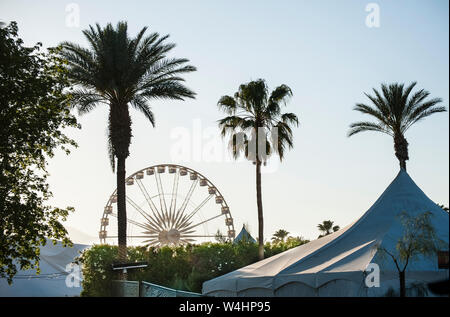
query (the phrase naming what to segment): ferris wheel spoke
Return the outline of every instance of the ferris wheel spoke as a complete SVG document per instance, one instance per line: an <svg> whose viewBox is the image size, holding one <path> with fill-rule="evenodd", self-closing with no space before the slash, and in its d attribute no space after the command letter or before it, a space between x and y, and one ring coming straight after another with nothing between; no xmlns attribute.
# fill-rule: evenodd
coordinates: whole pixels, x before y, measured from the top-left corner
<svg viewBox="0 0 450 317"><path fill-rule="evenodd" d="M145 218L151 226L153 226L156 230L156 228L160 227L159 223L150 215L144 211L140 206L135 203L132 199L127 196L126 195L126 200ZM161 229L163 229L162 227Z"/></svg>
<svg viewBox="0 0 450 317"><path fill-rule="evenodd" d="M169 220L172 225L174 223L174 219L176 206L176 201L178 189L179 178L179 174L177 171L174 176L174 179L172 191L172 196L170 205L169 210Z"/></svg>
<svg viewBox="0 0 450 317"><path fill-rule="evenodd" d="M181 229L180 232L180 234L184 235L188 235L195 232L195 230L191 230L187 231Z"/></svg>
<svg viewBox="0 0 450 317"><path fill-rule="evenodd" d="M176 223L176 227L179 228L183 228L189 225L192 222L187 221L188 214L184 214L180 220Z"/></svg>
<svg viewBox="0 0 450 317"><path fill-rule="evenodd" d="M147 234L153 233L157 233L161 230L149 224L145 224L144 226L146 226L146 230L149 230L145 232L146 234L149 233Z"/></svg>
<svg viewBox="0 0 450 317"><path fill-rule="evenodd" d="M127 218L127 222L141 228L145 230L148 230L149 228L145 226L145 225L131 219ZM117 214L115 213L111 213L111 216L115 217L116 218L117 218Z"/></svg>
<svg viewBox="0 0 450 317"><path fill-rule="evenodd" d="M127 196L126 197L127 201L144 217L147 221L147 224L145 225L148 225L156 230L159 230L156 228L160 227L158 221L155 220L152 216L147 213L135 203L132 199Z"/></svg>
<svg viewBox="0 0 450 317"><path fill-rule="evenodd" d="M158 236L144 236L141 238L146 238L148 239L143 241L145 242L151 241L155 240L158 240Z"/></svg>
<svg viewBox="0 0 450 317"><path fill-rule="evenodd" d="M155 230L150 228L147 228L147 231L142 232L143 234L148 235L155 235L159 234L159 230Z"/></svg>
<svg viewBox="0 0 450 317"><path fill-rule="evenodd" d="M159 237L157 235L153 236L149 235L127 235L127 238L155 238ZM118 238L118 236L107 236L107 238Z"/></svg>
<svg viewBox="0 0 450 317"><path fill-rule="evenodd" d="M160 226L165 223L163 217L164 216L160 214L150 195L149 195L147 190L144 184L139 180L137 180L138 186L146 199L153 213L153 215L156 219L157 220L153 222L160 224L158 225Z"/></svg>
<svg viewBox="0 0 450 317"><path fill-rule="evenodd" d="M197 224L191 226L184 229L183 231L189 230L194 228L205 223L215 219L221 216L224 216L221 214L214 216Z"/></svg>
<svg viewBox="0 0 450 317"><path fill-rule="evenodd" d="M159 214L157 208L153 202L153 201L146 188L142 181L140 179L136 179L136 183L137 183L149 206L156 218L156 214Z"/></svg>
<svg viewBox="0 0 450 317"><path fill-rule="evenodd" d="M127 239L134 238L149 238L149 236L145 235L146 236L141 236L137 235L139 236L133 235L127 235ZM113 238L115 239L119 237L117 235L113 236L108 235L106 238ZM157 236L156 237L157 239Z"/></svg>
<svg viewBox="0 0 450 317"><path fill-rule="evenodd" d="M189 190L180 208L177 212L175 219L175 226L179 226L178 225L183 215L187 205L191 198L198 182L198 178L192 182Z"/></svg>
<svg viewBox="0 0 450 317"><path fill-rule="evenodd" d="M163 215L163 218L165 218L164 216L167 211L167 207L164 195L164 191L160 176L158 171L156 169L154 173L157 185L157 188L159 196L160 201L161 211Z"/></svg>
<svg viewBox="0 0 450 317"><path fill-rule="evenodd" d="M163 215L158 212L160 211L156 211L156 213L154 213L154 217L156 218L156 221L162 229L163 230L167 229L166 228L166 227Z"/></svg>
<svg viewBox="0 0 450 317"><path fill-rule="evenodd" d="M192 244L190 243L195 242L195 239L180 239L180 243L181 242L185 244Z"/></svg>
<svg viewBox="0 0 450 317"><path fill-rule="evenodd" d="M147 223L143 224L147 231L145 232L146 234L149 233L155 233L160 231L160 229L156 227L152 224L150 223Z"/></svg>
<svg viewBox="0 0 450 317"><path fill-rule="evenodd" d="M187 222L203 207L214 195L215 194L211 194L205 198L194 210L190 213L184 221L180 223L180 226L183 227L183 225Z"/></svg>
<svg viewBox="0 0 450 317"><path fill-rule="evenodd" d="M159 242L159 240L151 239L153 240L147 240L142 242L146 243L146 245L148 247L155 245L157 245ZM147 243L145 242L149 242Z"/></svg>
<svg viewBox="0 0 450 317"><path fill-rule="evenodd" d="M184 235L181 237L186 238L214 238L217 236L215 235Z"/></svg>

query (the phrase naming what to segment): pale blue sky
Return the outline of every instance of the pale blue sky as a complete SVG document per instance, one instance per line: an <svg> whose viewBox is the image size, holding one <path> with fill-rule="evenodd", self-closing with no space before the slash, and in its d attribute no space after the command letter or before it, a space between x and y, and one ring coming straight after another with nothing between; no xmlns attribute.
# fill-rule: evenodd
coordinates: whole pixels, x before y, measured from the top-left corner
<svg viewBox="0 0 450 317"><path fill-rule="evenodd" d="M367 102L363 93L379 87L382 82L418 82L418 87L428 89L433 97L441 97L448 109L449 91L448 0L418 1L409 0L373 1L380 6L380 28L369 28L365 25L367 1L125 1L74 1L80 7L80 27L67 27L65 7L71 1L18 1L0 0L0 19L4 21L18 21L20 35L28 46L40 40L46 48L65 40L87 45L80 31L93 23L128 21L130 35L135 35L144 25L162 34L170 34L170 40L177 44L172 56L189 58L199 71L186 76L187 85L198 93L197 99L184 102L160 101L152 103L158 126L154 130L139 113L133 113L133 138L127 166L127 173L158 163L181 163L196 169L207 176L218 186L228 202L238 228L244 223L248 223L253 234L257 232L254 168L250 163L208 162L172 162L171 150L176 142L171 135L176 127L192 130L198 118L204 128L213 127L222 115L217 109L216 104L221 95L234 93L239 85L253 79L265 78L271 88L281 84L291 86L294 95L286 108L299 116L301 126L295 130L295 147L276 172L263 174L263 192L266 238L282 227L292 234L314 239L318 236L317 223L330 218L343 227L361 216L374 202L398 172L398 162L394 155L392 138L376 133L364 133L351 138L346 137L349 123L368 118L351 110L356 102ZM107 109L99 109L79 119L83 127L81 131L67 131L80 145L68 158L61 153L49 162L50 183L54 196L52 203L59 206L73 205L76 209L67 224L96 237L103 208L115 185L115 179L108 162L106 144ZM432 200L449 205L449 115L436 114L413 127L405 134L410 144L409 174Z"/></svg>

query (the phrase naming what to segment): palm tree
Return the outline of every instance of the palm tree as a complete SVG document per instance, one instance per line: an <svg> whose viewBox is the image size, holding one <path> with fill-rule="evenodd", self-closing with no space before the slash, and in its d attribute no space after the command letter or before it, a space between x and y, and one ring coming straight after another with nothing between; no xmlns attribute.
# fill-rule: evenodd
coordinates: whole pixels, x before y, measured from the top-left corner
<svg viewBox="0 0 450 317"><path fill-rule="evenodd" d="M132 134L129 106L141 111L154 127L154 115L147 101L155 99L167 99L184 100L184 98L194 98L195 93L183 85L180 74L191 72L196 70L194 66L186 65L188 59L167 58L166 54L176 45L165 42L169 35L160 37L159 33L152 33L146 36L147 27L142 28L135 38L128 37L126 22L119 22L115 29L110 23L104 29L97 23L96 27L90 26L83 33L89 44L89 48L82 47L74 43L66 42L61 43L61 56L67 60L67 68L70 80L75 86L71 93L73 97L73 104L81 115L88 113L98 105L103 104L109 107L108 140L109 156L113 171L117 162L117 193L119 261L125 261L127 256L126 241L126 224L125 161L129 154L129 150Z"/></svg>
<svg viewBox="0 0 450 317"><path fill-rule="evenodd" d="M288 86L282 85L274 89L269 95L267 86L264 80L260 79L240 86L234 96L222 96L218 102L218 107L228 115L219 121L222 136L231 135L229 146L234 158L238 158L241 153L256 165L256 183L258 218L259 259L264 259L263 212L261 182L261 164L266 164L267 159L274 153L278 154L280 161L284 158L286 147L293 148L293 141L292 126L298 126L298 117L292 113L281 113L281 107L285 105L292 92Z"/></svg>
<svg viewBox="0 0 450 317"><path fill-rule="evenodd" d="M367 114L375 118L377 122L357 122L350 125L349 136L365 131L375 131L387 134L393 137L394 143L395 154L399 161L402 169L406 170L406 162L409 158L408 151L408 143L405 137L405 132L415 123L435 113L446 111L445 107L437 106L438 103L442 102L442 98L425 99L431 94L423 89L419 90L410 96L413 89L417 84L414 82L404 89L404 84L395 83L390 85L382 84L381 87L382 94L373 88L374 96L365 93L372 103L372 105L368 105L360 103L355 106L354 110Z"/></svg>
<svg viewBox="0 0 450 317"><path fill-rule="evenodd" d="M319 223L317 227L323 234L319 236L319 238L328 235L332 233L331 229L334 232L338 231L340 228L338 225L334 226L333 227L334 222L330 220L324 220L320 225Z"/></svg>
<svg viewBox="0 0 450 317"><path fill-rule="evenodd" d="M284 242L284 240L289 234L290 233L283 229L278 229L273 235L272 240L275 242Z"/></svg>

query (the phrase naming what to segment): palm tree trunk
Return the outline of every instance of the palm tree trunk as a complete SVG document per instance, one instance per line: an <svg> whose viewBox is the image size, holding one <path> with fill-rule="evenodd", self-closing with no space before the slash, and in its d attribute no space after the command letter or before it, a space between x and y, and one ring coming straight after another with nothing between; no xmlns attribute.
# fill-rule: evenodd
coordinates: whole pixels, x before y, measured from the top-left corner
<svg viewBox="0 0 450 317"><path fill-rule="evenodd" d="M394 138L394 144L395 154L398 159L400 164L400 168L405 170L406 172L406 162L409 158L408 153L408 143L406 139L403 135L403 134L399 132L400 133L395 133Z"/></svg>
<svg viewBox="0 0 450 317"><path fill-rule="evenodd" d="M118 253L119 261L123 263L127 261L127 233L126 196L125 179L126 177L125 162L129 154L129 146L131 142L131 119L129 113L127 104L112 104L110 107L109 130L109 135L112 146L113 146L114 154L117 159L117 207L118 229ZM126 276L124 273L121 278L126 280Z"/></svg>
<svg viewBox="0 0 450 317"><path fill-rule="evenodd" d="M264 233L263 210L262 201L261 178L261 163L259 159L256 159L256 187L257 197L258 219L258 238L259 242L258 253L259 260L260 260L264 259Z"/></svg>
<svg viewBox="0 0 450 317"><path fill-rule="evenodd" d="M126 171L125 168L125 157L118 157L117 162L117 206L118 210L117 214L118 224L118 253L120 262L126 262L127 256L127 235L126 231L127 227L126 204L125 178Z"/></svg>

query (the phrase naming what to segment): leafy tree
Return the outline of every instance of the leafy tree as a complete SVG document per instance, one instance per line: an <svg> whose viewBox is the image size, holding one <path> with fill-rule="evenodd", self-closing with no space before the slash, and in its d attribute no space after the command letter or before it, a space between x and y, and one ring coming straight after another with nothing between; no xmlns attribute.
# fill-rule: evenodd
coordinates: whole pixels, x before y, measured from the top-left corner
<svg viewBox="0 0 450 317"><path fill-rule="evenodd" d="M280 161L284 158L286 147L293 148L293 141L292 126L298 126L298 117L293 113L281 113L281 107L285 105L292 92L288 86L282 85L274 89L269 95L268 88L264 80L260 79L240 86L238 91L232 96L222 96L218 102L219 108L225 112L227 116L219 121L222 136L231 135L230 148L234 158L238 158L241 153L256 166L256 183L258 218L259 259L264 259L264 225L261 180L261 165L266 163L267 159L274 153L278 154Z"/></svg>
<svg viewBox="0 0 450 317"><path fill-rule="evenodd" d="M188 59L169 58L165 56L174 48L175 44L165 42L169 35L161 36L157 33L152 33L146 36L147 27L142 28L135 38L128 37L127 22L119 22L115 28L110 24L103 28L98 24L82 32L90 45L88 49L71 42L63 42L61 55L68 61L67 67L71 82L76 88L73 92L73 105L77 108L80 115L86 114L102 103L109 108L108 138L109 142L109 155L112 167L114 172L117 159L117 191L119 260L126 261L126 217L125 162L129 154L132 132L129 106L141 111L154 127L155 122L153 113L148 102L155 99L168 99L183 100L187 98L194 98L195 93L184 86L181 74L196 71L195 67L186 64Z"/></svg>
<svg viewBox="0 0 450 317"><path fill-rule="evenodd" d="M395 154L399 161L401 169L406 170L406 162L409 158L408 151L408 143L405 137L405 132L415 123L435 113L446 111L445 107L436 105L442 102L441 98L426 99L431 93L422 89L410 96L413 89L417 84L414 82L404 89L404 84L400 84L396 83L388 85L384 84L381 85L382 94L373 88L374 96L364 93L374 105L368 105L360 103L356 104L354 110L367 114L376 119L376 123L367 121L354 123L350 125L349 136L365 131L377 131L391 136L394 140L394 144Z"/></svg>
<svg viewBox="0 0 450 317"><path fill-rule="evenodd" d="M401 298L406 296L406 271L408 264L416 260L421 256L428 257L435 255L443 243L437 237L434 228L431 223L431 218L432 214L429 212L422 213L414 217L405 212L399 214L403 229L403 234L397 241L395 250L388 250L382 246L378 247L381 256L388 255L394 262L399 274L400 294Z"/></svg>
<svg viewBox="0 0 450 317"><path fill-rule="evenodd" d="M340 228L338 225L334 226L333 227L334 222L330 220L324 220L320 225L319 223L317 227L323 234L318 237L320 238L330 234L339 230Z"/></svg>
<svg viewBox="0 0 450 317"><path fill-rule="evenodd" d="M49 49L47 53L40 52L41 44L39 43L32 47L23 47L23 42L18 36L18 26L13 22L0 30L0 209L0 277L8 277L8 282L12 284L12 279L19 269L36 269L39 274L39 247L46 244L48 239L61 240L64 245L71 245L61 221L65 220L68 214L73 208L69 207L65 209L55 208L47 205L48 199L52 196L47 183L47 162L49 157L53 157L57 149L62 149L69 154L69 146L76 146L75 142L62 133L63 129L69 127L78 127L76 118L70 114L69 101L64 89L68 87L67 76L63 69L63 61L56 56L56 49Z"/></svg>
<svg viewBox="0 0 450 317"><path fill-rule="evenodd" d="M279 229L273 234L272 241L275 243L280 242L284 242L285 238L288 237L289 234L290 233L283 229Z"/></svg>

